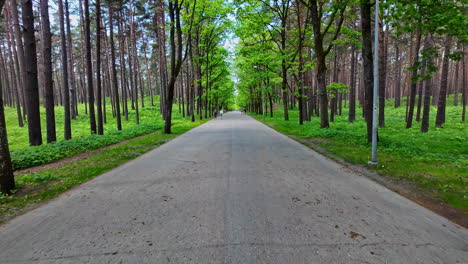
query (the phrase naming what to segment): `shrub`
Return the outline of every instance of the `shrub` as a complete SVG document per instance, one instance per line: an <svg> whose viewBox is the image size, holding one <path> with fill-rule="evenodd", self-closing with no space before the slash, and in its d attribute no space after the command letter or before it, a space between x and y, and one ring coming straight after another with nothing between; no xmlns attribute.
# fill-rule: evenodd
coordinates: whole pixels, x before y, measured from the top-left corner
<svg viewBox="0 0 468 264"><path fill-rule="evenodd" d="M104 135L91 135L87 137L74 139L47 144L39 146L33 146L22 149L12 151L11 154L13 166L14 170L24 169L48 163L83 152L100 148L109 145L117 143L124 140L150 133L162 128L163 126L162 122L154 124L143 124L119 131L117 130L111 131Z"/></svg>

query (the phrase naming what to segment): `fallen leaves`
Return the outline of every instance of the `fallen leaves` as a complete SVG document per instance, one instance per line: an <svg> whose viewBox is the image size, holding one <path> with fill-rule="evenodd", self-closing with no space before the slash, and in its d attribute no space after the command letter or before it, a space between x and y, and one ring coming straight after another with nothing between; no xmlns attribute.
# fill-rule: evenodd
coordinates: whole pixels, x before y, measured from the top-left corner
<svg viewBox="0 0 468 264"><path fill-rule="evenodd" d="M350 231L349 234L352 239L354 239L360 236L361 237L364 239L366 239L366 237L361 234L358 233L353 231Z"/></svg>

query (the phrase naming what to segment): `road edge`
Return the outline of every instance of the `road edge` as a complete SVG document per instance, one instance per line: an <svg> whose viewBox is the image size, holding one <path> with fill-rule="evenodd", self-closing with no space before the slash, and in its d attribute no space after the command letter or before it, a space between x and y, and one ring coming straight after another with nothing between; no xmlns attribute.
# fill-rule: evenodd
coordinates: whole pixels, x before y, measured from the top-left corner
<svg viewBox="0 0 468 264"><path fill-rule="evenodd" d="M247 114L248 116L269 128L305 146L326 158L350 170L357 175L366 177L395 193L406 198L419 205L448 220L460 228L468 229L468 215L462 210L451 206L443 202L431 200L424 196L424 191L412 185L405 186L397 181L390 179L391 176L381 175L374 171L370 170L364 165L359 165L350 163L339 157L329 152L322 147L307 140L294 135L289 135L275 129L254 116ZM410 193L409 188L418 190L420 197Z"/></svg>

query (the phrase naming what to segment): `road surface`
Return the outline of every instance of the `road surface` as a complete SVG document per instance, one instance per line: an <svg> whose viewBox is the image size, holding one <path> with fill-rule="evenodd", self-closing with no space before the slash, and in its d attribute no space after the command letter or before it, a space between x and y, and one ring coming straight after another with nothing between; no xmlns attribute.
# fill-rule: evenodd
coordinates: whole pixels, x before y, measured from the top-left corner
<svg viewBox="0 0 468 264"><path fill-rule="evenodd" d="M468 231L362 176L356 175L315 152L239 112L225 114L223 120L213 120L128 163L98 177L38 208L16 218L0 227L0 263L217 263L233 263L240 264L263 263L291 264L338 263L468 263Z"/></svg>

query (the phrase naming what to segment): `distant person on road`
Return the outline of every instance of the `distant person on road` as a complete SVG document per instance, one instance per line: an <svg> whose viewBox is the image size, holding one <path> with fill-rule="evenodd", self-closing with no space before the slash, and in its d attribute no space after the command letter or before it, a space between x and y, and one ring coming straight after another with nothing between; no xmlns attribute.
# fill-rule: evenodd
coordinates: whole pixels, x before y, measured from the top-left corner
<svg viewBox="0 0 468 264"><path fill-rule="evenodd" d="M215 119L217 119L217 110L215 109L213 113Z"/></svg>
<svg viewBox="0 0 468 264"><path fill-rule="evenodd" d="M220 117L222 120L223 116L223 110L220 110Z"/></svg>

